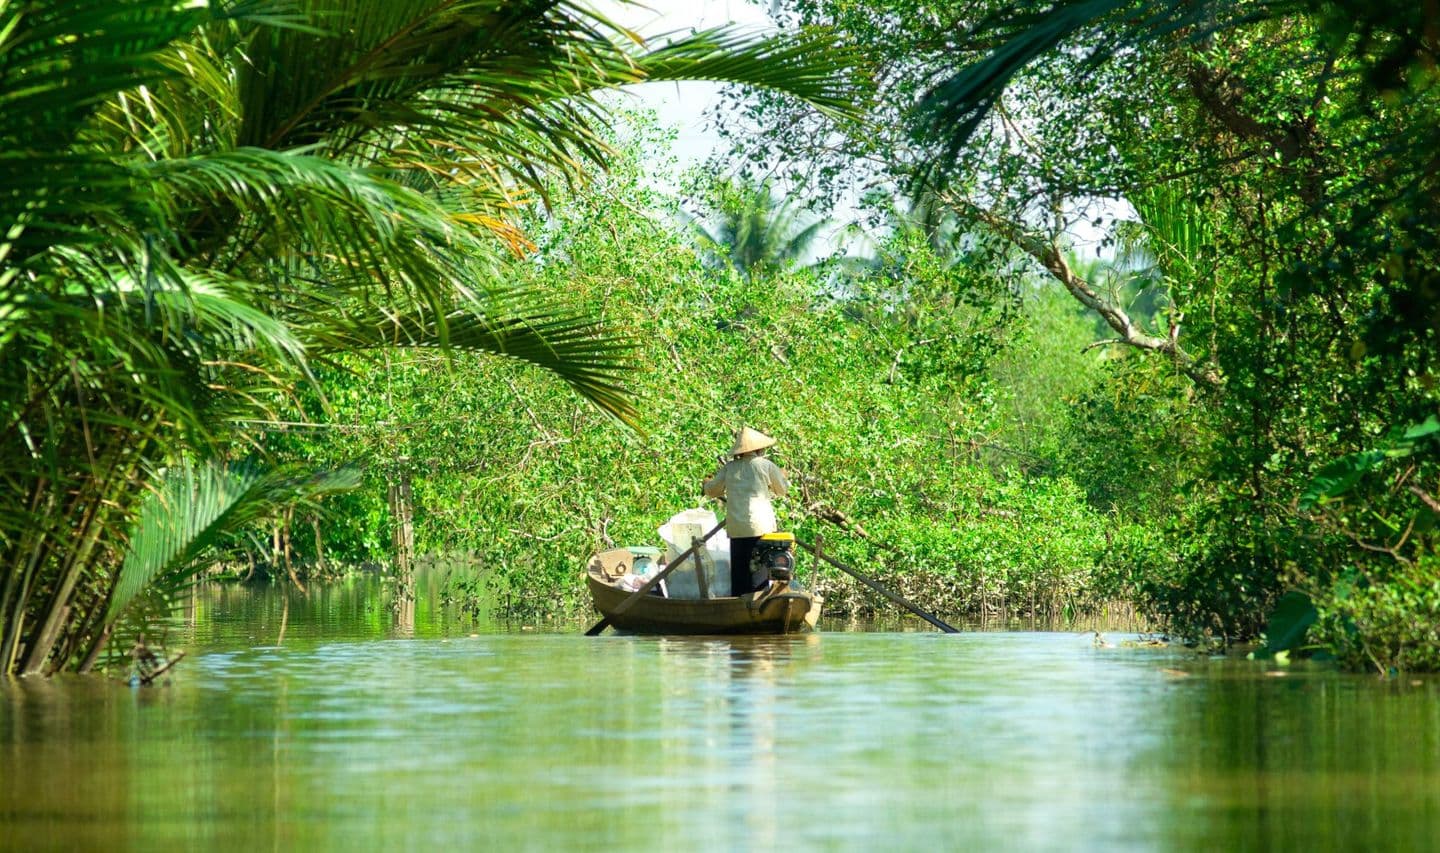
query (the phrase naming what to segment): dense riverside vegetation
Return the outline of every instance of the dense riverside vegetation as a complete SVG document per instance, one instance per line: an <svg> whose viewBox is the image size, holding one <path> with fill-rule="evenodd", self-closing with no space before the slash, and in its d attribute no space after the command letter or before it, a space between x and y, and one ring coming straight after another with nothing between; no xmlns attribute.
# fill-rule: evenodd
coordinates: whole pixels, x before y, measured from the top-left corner
<svg viewBox="0 0 1440 853"><path fill-rule="evenodd" d="M658 523L690 504L736 426L754 425L781 439L774 456L798 484L780 513L798 531L941 613L1071 615L1126 601L1184 640L1319 652L1378 671L1440 669L1440 395L1434 371L1440 312L1435 23L1422 12L1308 3L1062 3L1039 15L1025 5L797 0L781 4L791 35L764 40L710 32L649 49L566 3L385 6L335 2L201 8L156 2L0 5L0 345L3 349L0 670L88 669L122 618L187 580L215 554L283 574L422 553L472 552L475 568L450 580L457 599L495 599L510 617L572 614L584 605L577 568L596 547L653 542ZM688 76L751 83L726 112L737 155L674 193L656 190L664 139L610 135L614 105L594 93L626 83ZM830 260L809 255L829 203L858 200L862 241ZM874 605L822 573L835 613ZM849 72L863 55L875 96Z"/></svg>
<svg viewBox="0 0 1440 853"><path fill-rule="evenodd" d="M879 572L917 601L952 614L1060 615L1093 610L1119 594L1118 580L1104 573L1108 524L1068 477L1034 475L986 441L1003 409L994 374L1026 340L1018 279L999 276L988 266L943 261L925 242L882 244L873 270L843 276L830 267L740 270L708 263L670 201L640 181L641 163L651 175L661 154L652 147L615 164L606 181L556 205L557 214L529 232L545 235L534 256L515 270L537 288L568 288L577 303L597 311L609 327L633 330L638 343L634 384L642 433L623 433L541 373L520 374L500 363L451 360L442 353L416 353L320 378L340 429L294 429L273 434L273 447L309 460L371 459L373 485L340 498L324 527L324 551L350 559L381 558L388 552L388 488L403 465L413 484L418 552L469 551L479 559L475 575L456 575L457 595L468 593L472 576L507 601L510 615L527 618L574 611L584 588L575 580L584 556L602 546L657 543L656 527L670 515L699 501L699 481L713 470L735 423L753 423L782 438L773 455L797 483L780 514L804 538L822 537L835 557ZM869 612L876 604L815 576L831 597L835 612ZM296 547L309 554L313 532L299 524Z"/></svg>

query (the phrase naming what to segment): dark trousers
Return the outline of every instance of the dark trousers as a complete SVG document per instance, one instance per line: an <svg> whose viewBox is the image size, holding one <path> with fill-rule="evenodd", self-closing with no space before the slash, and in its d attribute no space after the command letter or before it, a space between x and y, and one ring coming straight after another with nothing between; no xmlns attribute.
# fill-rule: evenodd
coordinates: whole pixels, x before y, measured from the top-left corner
<svg viewBox="0 0 1440 853"><path fill-rule="evenodd" d="M752 578L751 567L751 556L760 537L730 537L731 577L731 596L738 596L752 591L757 588Z"/></svg>

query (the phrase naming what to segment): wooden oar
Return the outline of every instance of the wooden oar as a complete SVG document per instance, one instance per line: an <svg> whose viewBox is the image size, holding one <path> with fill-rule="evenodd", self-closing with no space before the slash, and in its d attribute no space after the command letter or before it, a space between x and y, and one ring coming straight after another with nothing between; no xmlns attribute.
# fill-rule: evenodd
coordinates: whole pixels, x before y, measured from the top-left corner
<svg viewBox="0 0 1440 853"><path fill-rule="evenodd" d="M725 523L722 521L700 539L692 541L691 547L665 568L653 576L617 606L614 610L585 632L585 636L596 636L603 632L611 623L614 617L621 615L670 573L695 554L711 538L723 528ZM697 558L697 571L703 571Z"/></svg>
<svg viewBox="0 0 1440 853"><path fill-rule="evenodd" d="M948 633L959 633L957 629L928 613L899 595L891 592L872 579L822 553L808 543L797 539L797 543L818 558L848 574L891 601L908 609L942 631Z"/></svg>
<svg viewBox="0 0 1440 853"><path fill-rule="evenodd" d="M796 542L816 557L848 574L891 601L908 609L942 631L948 633L960 633L957 629L925 611L897 594L891 592L877 582L854 570L823 554L813 546L797 538ZM726 502L724 496L718 499L722 504Z"/></svg>

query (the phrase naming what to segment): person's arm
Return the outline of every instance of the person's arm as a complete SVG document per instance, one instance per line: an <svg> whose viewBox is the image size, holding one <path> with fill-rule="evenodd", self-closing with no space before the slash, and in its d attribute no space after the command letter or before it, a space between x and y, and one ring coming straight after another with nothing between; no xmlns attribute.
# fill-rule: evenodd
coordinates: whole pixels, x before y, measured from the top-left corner
<svg viewBox="0 0 1440 853"><path fill-rule="evenodd" d="M768 470L770 485L770 490L773 497L780 498L785 496L788 491L789 485L788 481L785 476L783 470L773 463L771 463Z"/></svg>
<svg viewBox="0 0 1440 853"><path fill-rule="evenodd" d="M724 497L726 491L725 484L725 470L723 466L716 471L713 476L702 483L702 493L705 497L716 498Z"/></svg>

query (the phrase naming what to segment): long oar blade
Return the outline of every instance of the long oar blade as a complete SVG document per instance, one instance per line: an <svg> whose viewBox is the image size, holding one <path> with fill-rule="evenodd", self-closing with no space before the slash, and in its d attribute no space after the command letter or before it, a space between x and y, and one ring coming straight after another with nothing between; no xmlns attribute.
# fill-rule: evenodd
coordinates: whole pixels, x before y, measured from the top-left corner
<svg viewBox="0 0 1440 853"><path fill-rule="evenodd" d="M798 540L799 544L816 557L848 574L891 601L908 609L942 631L948 633L959 633L957 629L928 613L899 595L891 592L875 581L826 555L818 551L808 543Z"/></svg>

